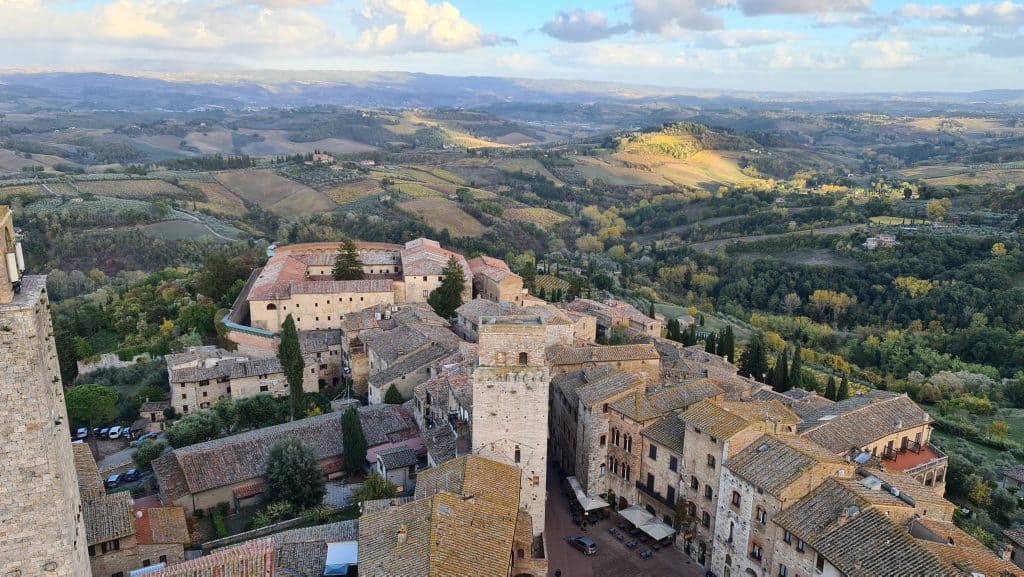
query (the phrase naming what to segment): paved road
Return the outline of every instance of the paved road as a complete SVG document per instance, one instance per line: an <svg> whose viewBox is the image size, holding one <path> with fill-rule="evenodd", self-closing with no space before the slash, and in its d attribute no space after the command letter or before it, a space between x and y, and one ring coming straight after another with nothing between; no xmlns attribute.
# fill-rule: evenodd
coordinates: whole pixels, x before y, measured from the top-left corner
<svg viewBox="0 0 1024 577"><path fill-rule="evenodd" d="M572 523L568 500L559 487L559 477L553 469L548 475L548 494L546 506L545 539L547 543L548 575L553 577L560 568L563 577L660 577L664 576L683 577L703 577L704 573L697 564L682 552L673 548L659 550L651 559L643 560L639 557L640 547L631 551L607 532L616 522L616 516L588 528L585 534ZM589 536L597 543L598 553L587 557L566 543L566 537L582 534Z"/></svg>

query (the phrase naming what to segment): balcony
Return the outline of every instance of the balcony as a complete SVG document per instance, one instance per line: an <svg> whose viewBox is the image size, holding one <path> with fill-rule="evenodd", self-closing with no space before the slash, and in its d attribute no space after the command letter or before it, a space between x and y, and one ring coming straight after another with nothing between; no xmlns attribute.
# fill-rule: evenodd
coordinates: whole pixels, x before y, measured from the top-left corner
<svg viewBox="0 0 1024 577"><path fill-rule="evenodd" d="M660 492L655 491L644 483L637 481L635 484L637 489L642 493L662 504L674 510L675 506L675 502L670 502L667 498L663 497Z"/></svg>
<svg viewBox="0 0 1024 577"><path fill-rule="evenodd" d="M917 443L910 443L906 449L894 450L886 450L882 454L886 470L900 472L915 478L925 485L930 486L944 483L945 470L948 460L947 455L932 444L921 445Z"/></svg>

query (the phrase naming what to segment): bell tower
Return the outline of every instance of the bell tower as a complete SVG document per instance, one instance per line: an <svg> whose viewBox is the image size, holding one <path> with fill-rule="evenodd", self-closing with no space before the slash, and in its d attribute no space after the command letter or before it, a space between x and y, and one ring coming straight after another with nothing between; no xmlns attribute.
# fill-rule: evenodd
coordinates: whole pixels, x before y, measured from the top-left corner
<svg viewBox="0 0 1024 577"><path fill-rule="evenodd" d="M46 276L24 276L24 258L13 227L12 214L6 206L0 206L0 441L0 546L0 575L26 577L86 577L91 574L85 528L70 438L69 426L45 287Z"/></svg>
<svg viewBox="0 0 1024 577"><path fill-rule="evenodd" d="M531 516L534 538L543 534L545 515L550 375L545 356L546 327L542 318L534 316L481 317L479 328L479 343L478 362L473 373L473 412L472 435L473 453L518 467L522 473L520 504Z"/></svg>

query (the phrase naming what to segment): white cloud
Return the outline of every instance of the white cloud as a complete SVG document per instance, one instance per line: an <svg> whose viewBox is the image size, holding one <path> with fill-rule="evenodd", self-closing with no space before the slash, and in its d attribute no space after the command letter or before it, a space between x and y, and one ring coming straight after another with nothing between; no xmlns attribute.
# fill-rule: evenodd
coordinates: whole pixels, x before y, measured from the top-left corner
<svg viewBox="0 0 1024 577"><path fill-rule="evenodd" d="M1024 26L1024 3L1017 3L1008 1L989 3L977 3L959 6L909 4L898 10L896 14L904 18L916 20L941 20L976 26L982 26L996 28L1016 28Z"/></svg>
<svg viewBox="0 0 1024 577"><path fill-rule="evenodd" d="M851 50L860 68L871 70L880 70L904 68L916 63L922 58L911 50L911 43L905 40L861 40L851 43Z"/></svg>
<svg viewBox="0 0 1024 577"><path fill-rule="evenodd" d="M724 28L724 19L710 11L730 5L732 0L634 0L631 15L631 26L634 31L642 33L661 33L671 31L674 27L690 30L712 30Z"/></svg>
<svg viewBox="0 0 1024 577"><path fill-rule="evenodd" d="M362 7L355 16L354 22L360 33L355 45L358 50L371 53L393 54L407 52L453 52L506 43L515 43L515 41L483 33L480 28L464 19L458 9L448 1L432 4L424 0L364 0Z"/></svg>
<svg viewBox="0 0 1024 577"><path fill-rule="evenodd" d="M739 0L740 8L745 15L752 16L771 14L802 14L840 12L864 12L869 10L871 6L871 0Z"/></svg>
<svg viewBox="0 0 1024 577"><path fill-rule="evenodd" d="M761 46L796 41L802 39L801 35L785 31L730 29L707 32L696 44L701 47L720 49L733 49L757 46Z"/></svg>
<svg viewBox="0 0 1024 577"><path fill-rule="evenodd" d="M541 31L556 39L568 42L590 42L603 39L629 30L629 25L621 24L609 26L606 16L601 12L593 12L580 9L576 9L569 11L562 11L541 27Z"/></svg>

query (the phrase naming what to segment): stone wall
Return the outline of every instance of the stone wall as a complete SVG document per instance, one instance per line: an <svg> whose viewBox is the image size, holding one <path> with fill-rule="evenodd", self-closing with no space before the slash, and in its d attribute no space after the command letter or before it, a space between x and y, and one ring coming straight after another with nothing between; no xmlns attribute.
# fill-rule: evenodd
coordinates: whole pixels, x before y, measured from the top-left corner
<svg viewBox="0 0 1024 577"><path fill-rule="evenodd" d="M275 332L279 331L287 316L291 314L298 330L326 330L339 328L344 315L360 311L373 306L395 304L394 292L352 292L354 293L296 294L287 299L269 300L249 300L249 306L251 326Z"/></svg>
<svg viewBox="0 0 1024 577"><path fill-rule="evenodd" d="M103 353L95 362L89 362L77 361L78 375L84 375L98 370L110 368L122 368L131 367L139 363L149 361L151 356L147 353L142 353L127 361L123 361L114 353Z"/></svg>
<svg viewBox="0 0 1024 577"><path fill-rule="evenodd" d="M141 567L141 561L138 556L136 536L134 534L117 540L119 549L102 553L101 543L93 546L93 555L89 558L93 577L110 577L119 573L126 575L131 571Z"/></svg>
<svg viewBox="0 0 1024 577"><path fill-rule="evenodd" d="M0 464L0 544L0 575L16 574L22 577L82 577L90 573L76 472L73 463L68 422L45 290L45 276L24 277L21 294L8 304L0 304L0 392Z"/></svg>

